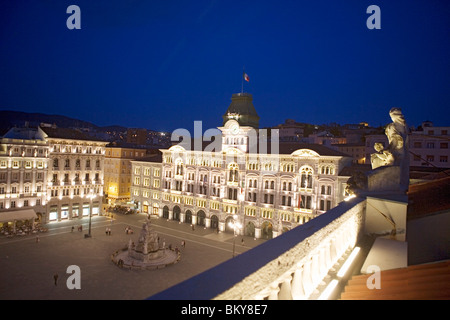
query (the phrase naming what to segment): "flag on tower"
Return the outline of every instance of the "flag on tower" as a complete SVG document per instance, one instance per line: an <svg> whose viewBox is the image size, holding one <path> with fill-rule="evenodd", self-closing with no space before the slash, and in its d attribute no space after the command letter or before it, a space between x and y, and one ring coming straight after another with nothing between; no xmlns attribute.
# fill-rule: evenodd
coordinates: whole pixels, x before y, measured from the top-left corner
<svg viewBox="0 0 450 320"><path fill-rule="evenodd" d="M246 75L245 71L243 75L245 81L249 82L249 77L247 73Z"/></svg>

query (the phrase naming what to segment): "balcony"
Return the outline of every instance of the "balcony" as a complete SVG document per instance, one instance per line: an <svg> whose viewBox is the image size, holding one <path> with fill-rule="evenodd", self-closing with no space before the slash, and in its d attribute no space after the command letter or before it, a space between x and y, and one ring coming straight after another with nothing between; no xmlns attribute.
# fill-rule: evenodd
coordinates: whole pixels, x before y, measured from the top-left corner
<svg viewBox="0 0 450 320"><path fill-rule="evenodd" d="M366 204L366 199L360 198L355 198L350 201L341 203L326 214L320 216L248 251L215 267L149 298L156 300L162 299L166 300L209 300L216 299L220 300L307 299L316 298L317 289L330 272L354 247L363 234ZM204 285L213 283L215 285Z"/></svg>

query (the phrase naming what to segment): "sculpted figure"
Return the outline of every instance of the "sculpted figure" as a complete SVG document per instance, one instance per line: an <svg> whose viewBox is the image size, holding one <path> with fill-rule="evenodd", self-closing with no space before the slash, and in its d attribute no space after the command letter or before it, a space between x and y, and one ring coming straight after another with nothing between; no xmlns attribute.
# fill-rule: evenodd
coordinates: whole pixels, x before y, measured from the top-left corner
<svg viewBox="0 0 450 320"><path fill-rule="evenodd" d="M389 145L388 149L392 154L394 161L393 165L400 166L400 189L407 192L409 185L409 162L408 139L408 129L404 117L400 108L392 108L389 113L391 118L393 122L389 124L386 128L385 132L387 137L389 141Z"/></svg>
<svg viewBox="0 0 450 320"><path fill-rule="evenodd" d="M405 162L403 161L408 158L407 147L408 130L406 124L404 117L400 108L392 108L389 113L391 118L393 122L388 125L385 130L385 133L389 141L389 145L388 149L392 154L394 158L394 165L401 165Z"/></svg>
<svg viewBox="0 0 450 320"><path fill-rule="evenodd" d="M382 143L374 143L374 149L378 152L371 154L371 161L372 169L379 168L377 167L391 165L394 163L394 159L392 153L389 151L384 149Z"/></svg>
<svg viewBox="0 0 450 320"><path fill-rule="evenodd" d="M356 173L347 181L347 192L354 194L368 192L386 192L403 193L407 192L409 185L409 162L408 139L408 129L404 117L400 108L393 108L388 112L393 122L386 126L385 133L388 139L389 144L385 150L381 143L377 143L373 146L377 152L371 155L372 170L364 174Z"/></svg>

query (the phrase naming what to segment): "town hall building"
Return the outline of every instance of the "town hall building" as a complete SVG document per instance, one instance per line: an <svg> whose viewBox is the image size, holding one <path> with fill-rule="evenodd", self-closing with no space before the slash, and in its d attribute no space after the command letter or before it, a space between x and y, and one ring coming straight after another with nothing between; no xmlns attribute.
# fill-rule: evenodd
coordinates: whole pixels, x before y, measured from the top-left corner
<svg viewBox="0 0 450 320"><path fill-rule="evenodd" d="M219 231L269 239L308 221L334 207L345 198L345 186L349 177L340 175L343 168L351 165L352 159L347 155L321 145L292 142L280 142L276 130L259 129L259 117L253 104L253 96L247 93L232 94L231 103L223 116L223 126L219 127L220 133L210 145L191 143L179 143L167 149L161 149L162 157L132 161L132 175L131 198L142 212L162 218L214 229Z"/></svg>

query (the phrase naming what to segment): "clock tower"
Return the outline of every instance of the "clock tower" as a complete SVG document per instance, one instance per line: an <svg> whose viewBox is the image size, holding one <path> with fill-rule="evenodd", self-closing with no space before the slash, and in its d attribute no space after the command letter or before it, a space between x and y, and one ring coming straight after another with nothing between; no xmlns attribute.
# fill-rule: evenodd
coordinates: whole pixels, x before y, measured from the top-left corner
<svg viewBox="0 0 450 320"><path fill-rule="evenodd" d="M227 110L223 116L223 126L229 120L233 119L237 121L240 126L249 126L255 129L259 129L259 121L260 117L258 115L252 102L253 99L251 94L247 93L236 93L238 94L233 94L231 99L232 101Z"/></svg>

